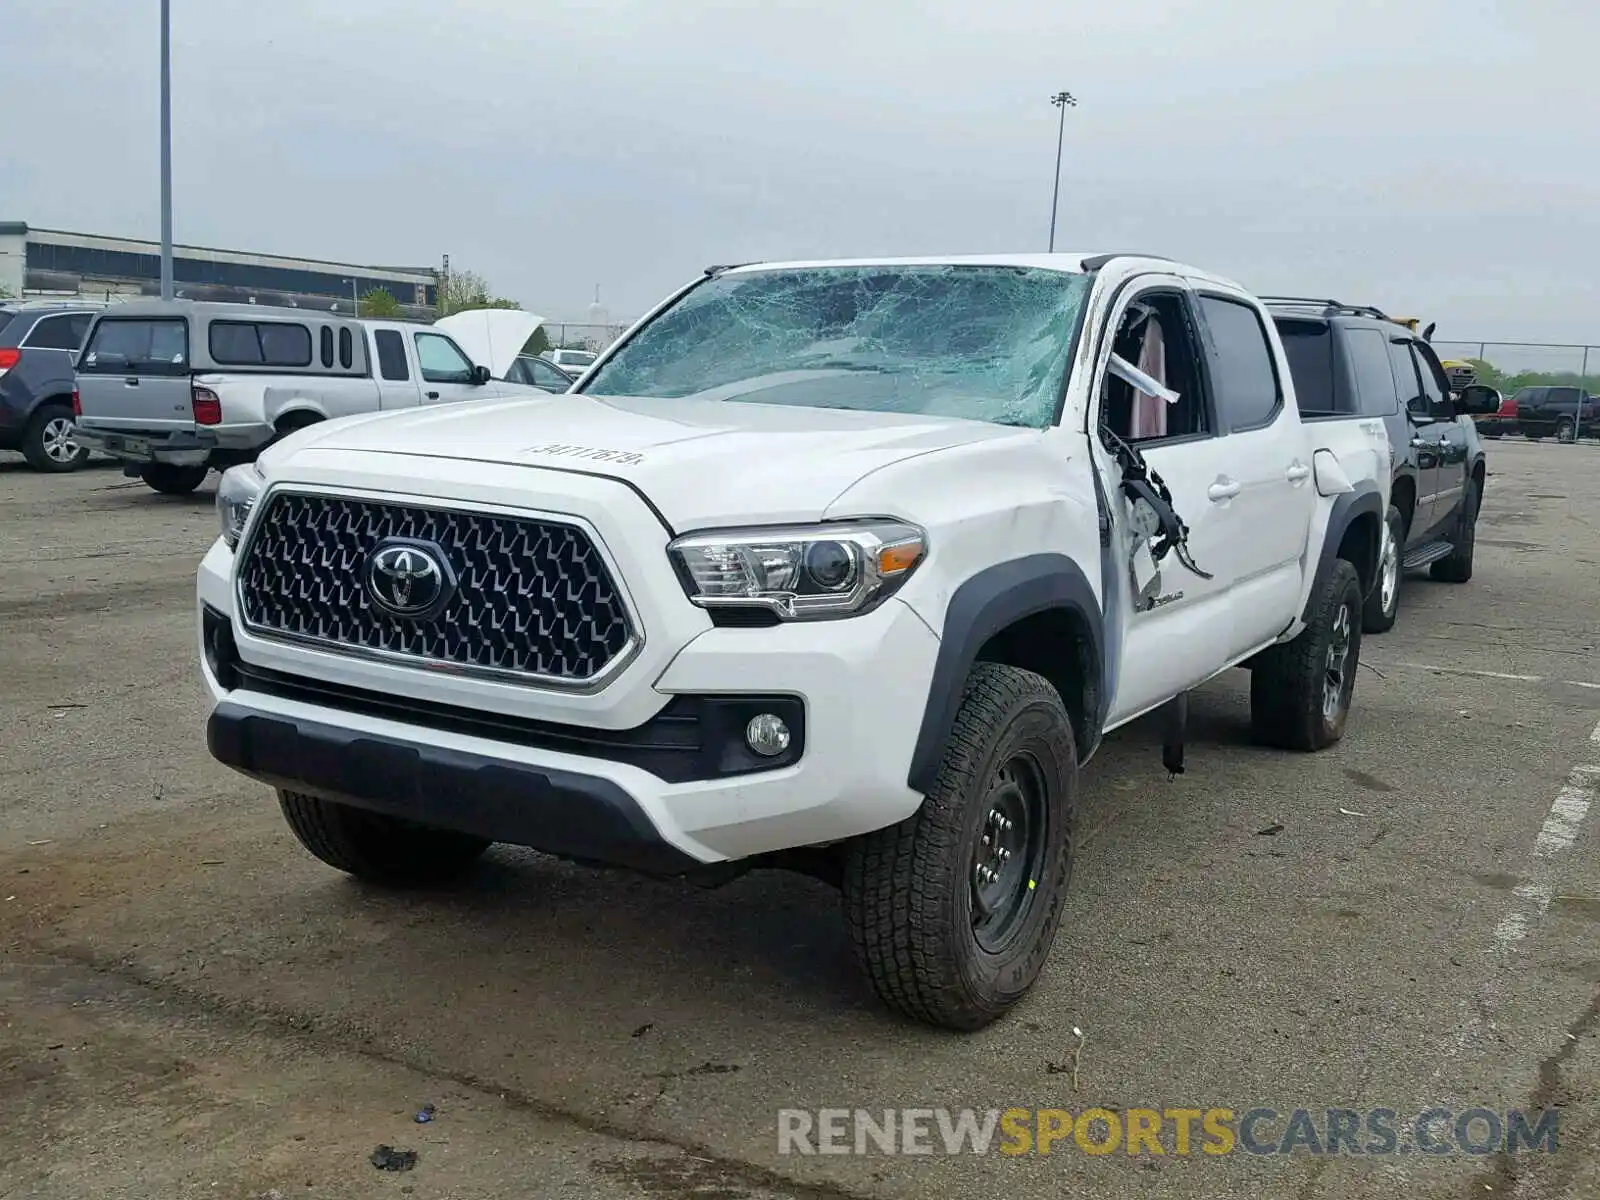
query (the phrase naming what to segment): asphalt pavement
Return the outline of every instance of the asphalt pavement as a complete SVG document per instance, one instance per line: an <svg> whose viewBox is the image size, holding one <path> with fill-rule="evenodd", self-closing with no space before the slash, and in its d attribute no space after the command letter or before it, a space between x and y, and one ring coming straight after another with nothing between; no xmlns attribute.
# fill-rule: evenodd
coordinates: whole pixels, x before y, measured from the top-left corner
<svg viewBox="0 0 1600 1200"><path fill-rule="evenodd" d="M851 962L836 894L813 880L764 872L710 892L498 849L463 884L425 894L386 894L330 872L294 843L269 792L213 763L204 746L205 695L196 671L192 573L214 532L213 483L191 499L162 498L106 467L50 478L0 460L0 1112L0 1197L330 1197L1017 1197L1570 1198L1600 1195L1600 820L1587 813L1600 779L1600 448L1493 440L1474 580L1459 586L1408 576L1396 629L1365 641L1353 712L1343 744L1315 757L1267 752L1247 742L1247 676L1234 671L1196 694L1187 774L1169 778L1150 722L1116 732L1088 770L1075 878L1056 951L1034 994L1008 1019L974 1036L911 1027L882 1009ZM1127 1129L1136 1110L1266 1110L1252 1144L1279 1143L1301 1108L1314 1115L1317 1145L1277 1154L1176 1152L1169 1118L1162 1151L1096 1153L1067 1135L1046 1154L780 1153L779 1110L1098 1110ZM1560 1114L1555 1148L1430 1154L1411 1137L1412 1117L1431 1109ZM1392 1153L1327 1153L1327 1111L1393 1110L1402 1135ZM369 1161L380 1143L419 1154L413 1169L391 1174Z"/></svg>

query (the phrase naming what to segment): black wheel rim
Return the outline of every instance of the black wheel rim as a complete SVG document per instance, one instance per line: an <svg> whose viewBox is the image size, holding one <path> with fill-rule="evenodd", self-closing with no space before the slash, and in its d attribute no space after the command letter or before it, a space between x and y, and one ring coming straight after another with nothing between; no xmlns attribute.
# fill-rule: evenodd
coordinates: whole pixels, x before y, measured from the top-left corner
<svg viewBox="0 0 1600 1200"><path fill-rule="evenodd" d="M974 848L970 874L973 931L978 945L990 954L1003 951L1021 928L1030 910L1042 870L1048 826L1048 807L1043 772L1033 755L1017 752L1000 764L978 806L980 825Z"/></svg>

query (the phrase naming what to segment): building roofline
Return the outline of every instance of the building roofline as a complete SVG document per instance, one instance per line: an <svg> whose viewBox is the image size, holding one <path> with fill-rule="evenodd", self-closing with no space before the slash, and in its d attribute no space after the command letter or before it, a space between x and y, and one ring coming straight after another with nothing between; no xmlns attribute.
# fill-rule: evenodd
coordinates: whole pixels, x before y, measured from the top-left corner
<svg viewBox="0 0 1600 1200"><path fill-rule="evenodd" d="M416 276L418 281L434 282L437 273L433 267L397 267L260 252L247 249L216 247L174 242L173 251L175 257L185 251L197 251L203 253L241 256L282 264L306 264L361 272ZM159 252L159 243L146 238L30 226L24 222L0 222L0 234L52 235L95 240L124 242L153 247Z"/></svg>

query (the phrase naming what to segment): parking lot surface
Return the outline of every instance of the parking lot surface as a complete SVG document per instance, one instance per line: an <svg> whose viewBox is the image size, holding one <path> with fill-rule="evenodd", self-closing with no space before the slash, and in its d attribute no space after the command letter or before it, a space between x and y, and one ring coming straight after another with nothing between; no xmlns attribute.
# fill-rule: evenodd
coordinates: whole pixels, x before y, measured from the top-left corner
<svg viewBox="0 0 1600 1200"><path fill-rule="evenodd" d="M1493 441L1473 582L1459 587L1408 577L1396 630L1368 640L1344 743L1315 757L1266 752L1247 743L1247 676L1233 671L1195 696L1188 773L1168 778L1148 722L1116 732L1088 770L1075 877L1060 937L1040 986L1010 1018L973 1037L914 1028L882 1011L851 961L835 894L801 877L761 872L714 892L566 865L500 848L463 884L426 894L385 894L328 871L294 843L269 792L212 763L204 746L205 696L195 668L193 569L213 536L212 489L175 501L103 467L54 478L0 465L0 1197L333 1197L908 1197L1587 1197L1600 1195L1600 822L1586 812L1600 778L1600 449ZM1560 1110L1555 1152L1330 1154L1088 1153L1066 1138L1050 1154L780 1155L778 1110L833 1108L1358 1110ZM368 1162L379 1143L418 1151L415 1169L395 1176Z"/></svg>

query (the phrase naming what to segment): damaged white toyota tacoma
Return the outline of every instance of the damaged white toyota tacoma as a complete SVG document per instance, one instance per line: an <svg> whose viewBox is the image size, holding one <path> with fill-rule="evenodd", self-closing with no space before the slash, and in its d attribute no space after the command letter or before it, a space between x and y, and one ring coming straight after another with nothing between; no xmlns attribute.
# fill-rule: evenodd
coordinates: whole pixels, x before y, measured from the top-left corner
<svg viewBox="0 0 1600 1200"><path fill-rule="evenodd" d="M1301 423L1282 346L1261 303L1226 279L1151 256L1028 256L749 265L709 270L638 323L567 394L348 417L298 431L223 477L218 496L222 533L199 569L198 600L212 754L275 789L291 829L318 859L364 879L418 886L462 872L495 841L709 884L764 865L798 868L837 882L860 961L884 1002L915 1019L953 1029L977 1029L1004 1014L1032 986L1052 945L1070 872L1079 775L1109 729L1162 709L1167 767L1180 772L1188 692L1234 665L1250 668L1253 731L1267 745L1311 752L1342 737L1356 679L1363 598L1373 583L1390 470L1381 423Z"/></svg>

